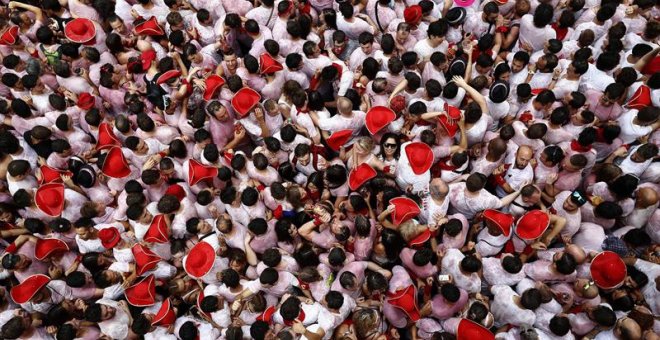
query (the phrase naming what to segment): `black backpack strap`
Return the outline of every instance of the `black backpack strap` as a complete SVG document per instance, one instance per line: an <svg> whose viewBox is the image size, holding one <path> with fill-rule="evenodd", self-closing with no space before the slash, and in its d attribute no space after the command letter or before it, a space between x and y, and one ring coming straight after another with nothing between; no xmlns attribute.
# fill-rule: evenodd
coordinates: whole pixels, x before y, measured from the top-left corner
<svg viewBox="0 0 660 340"><path fill-rule="evenodd" d="M378 27L382 33L384 33L384 29L383 29L379 19L378 11L378 7L379 5L378 1L376 1L375 6L375 12L376 22L378 26Z"/></svg>

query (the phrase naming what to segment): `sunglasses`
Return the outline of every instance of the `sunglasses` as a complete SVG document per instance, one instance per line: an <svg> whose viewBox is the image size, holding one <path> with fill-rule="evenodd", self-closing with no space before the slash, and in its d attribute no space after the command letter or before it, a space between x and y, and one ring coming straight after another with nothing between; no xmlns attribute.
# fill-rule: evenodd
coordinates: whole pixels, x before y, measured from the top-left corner
<svg viewBox="0 0 660 340"><path fill-rule="evenodd" d="M385 145L384 143L384 147L387 148L393 149L397 148L397 144L386 143Z"/></svg>

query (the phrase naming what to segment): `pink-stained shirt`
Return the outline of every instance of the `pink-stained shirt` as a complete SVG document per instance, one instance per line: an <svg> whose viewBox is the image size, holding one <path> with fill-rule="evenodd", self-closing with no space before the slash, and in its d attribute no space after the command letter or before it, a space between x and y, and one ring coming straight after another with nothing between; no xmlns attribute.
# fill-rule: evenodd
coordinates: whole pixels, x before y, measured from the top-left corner
<svg viewBox="0 0 660 340"><path fill-rule="evenodd" d="M563 191L555 196L555 201L552 206L557 212L556 214L567 219L565 227L561 230L561 235L572 237L579 229L581 221L581 214L579 210L572 212L567 212L563 207L564 201L570 197L571 192L567 191Z"/></svg>
<svg viewBox="0 0 660 340"><path fill-rule="evenodd" d="M454 280L454 284L459 288L465 289L468 293L478 293L481 289L481 279L477 273L471 273L467 275L462 272L460 268L460 263L465 256L457 249L448 249L441 261L441 274L450 274Z"/></svg>
<svg viewBox="0 0 660 340"><path fill-rule="evenodd" d="M530 310L520 308L513 302L513 297L519 295L510 288L512 287L501 285L493 285L490 289L494 295L494 299L491 303L491 311L495 317L496 325L500 325L509 324L519 326L523 324L533 325L536 317L534 312Z"/></svg>
<svg viewBox="0 0 660 340"><path fill-rule="evenodd" d="M488 284L493 285L500 285L513 286L520 282L521 280L525 278L525 272L522 270L517 273L513 274L508 272L503 268L501 263L501 259L494 257L486 257L482 259L483 271L483 275L484 279Z"/></svg>
<svg viewBox="0 0 660 340"><path fill-rule="evenodd" d="M416 276L418 278L424 279L430 277L435 274L438 270L437 266L431 263L427 263L426 265L420 267L413 262L413 257L416 252L417 251L409 248L404 248L399 255L403 265L410 271L412 275Z"/></svg>
<svg viewBox="0 0 660 340"><path fill-rule="evenodd" d="M523 270L527 276L534 280L544 282L553 282L562 281L571 282L576 280L576 274L574 271L572 274L566 275L556 272L556 270L552 270L552 261L538 260L531 263L526 263L523 268Z"/></svg>
<svg viewBox="0 0 660 340"><path fill-rule="evenodd" d="M451 303L444 298L441 294L437 294L432 300L432 315L439 320L443 320L453 316L464 308L468 301L468 294L464 289L459 289L460 295L458 301Z"/></svg>
<svg viewBox="0 0 660 340"><path fill-rule="evenodd" d="M472 219L477 213L487 209L499 209L502 205L501 201L495 196L484 190L479 191L476 196L469 196L465 193L467 191L465 182L458 182L450 185L448 197L450 201L450 212L462 214L468 219Z"/></svg>

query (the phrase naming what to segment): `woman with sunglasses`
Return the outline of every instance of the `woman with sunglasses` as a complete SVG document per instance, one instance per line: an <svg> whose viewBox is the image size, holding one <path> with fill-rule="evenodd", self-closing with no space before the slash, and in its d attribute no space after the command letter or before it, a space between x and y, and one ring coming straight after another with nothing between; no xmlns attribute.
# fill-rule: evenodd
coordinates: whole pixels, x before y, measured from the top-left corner
<svg viewBox="0 0 660 340"><path fill-rule="evenodd" d="M380 147L380 151L378 157L386 167L396 167L400 153L401 138L399 134L388 132L381 137Z"/></svg>

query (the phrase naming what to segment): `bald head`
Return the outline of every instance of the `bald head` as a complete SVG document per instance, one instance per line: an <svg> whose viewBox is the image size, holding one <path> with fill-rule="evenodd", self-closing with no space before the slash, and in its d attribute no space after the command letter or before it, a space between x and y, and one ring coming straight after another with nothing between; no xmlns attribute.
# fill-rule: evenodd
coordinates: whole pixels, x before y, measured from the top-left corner
<svg viewBox="0 0 660 340"><path fill-rule="evenodd" d="M352 103L348 98L344 97L339 97L337 100L337 108L340 113L345 115L349 115L352 111L352 107L353 107Z"/></svg>
<svg viewBox="0 0 660 340"><path fill-rule="evenodd" d="M435 199L443 199L447 194L449 189L446 183L439 178L436 178L431 181L430 186L430 195Z"/></svg>
<svg viewBox="0 0 660 340"><path fill-rule="evenodd" d="M625 339L629 339L642 340L642 330L639 324L631 318L627 317L622 319L618 323L618 327L615 327L614 333L618 338Z"/></svg>
<svg viewBox="0 0 660 340"><path fill-rule="evenodd" d="M522 145L524 146L520 146L516 154L516 168L520 169L524 169L529 163L533 156L533 149L526 145Z"/></svg>

